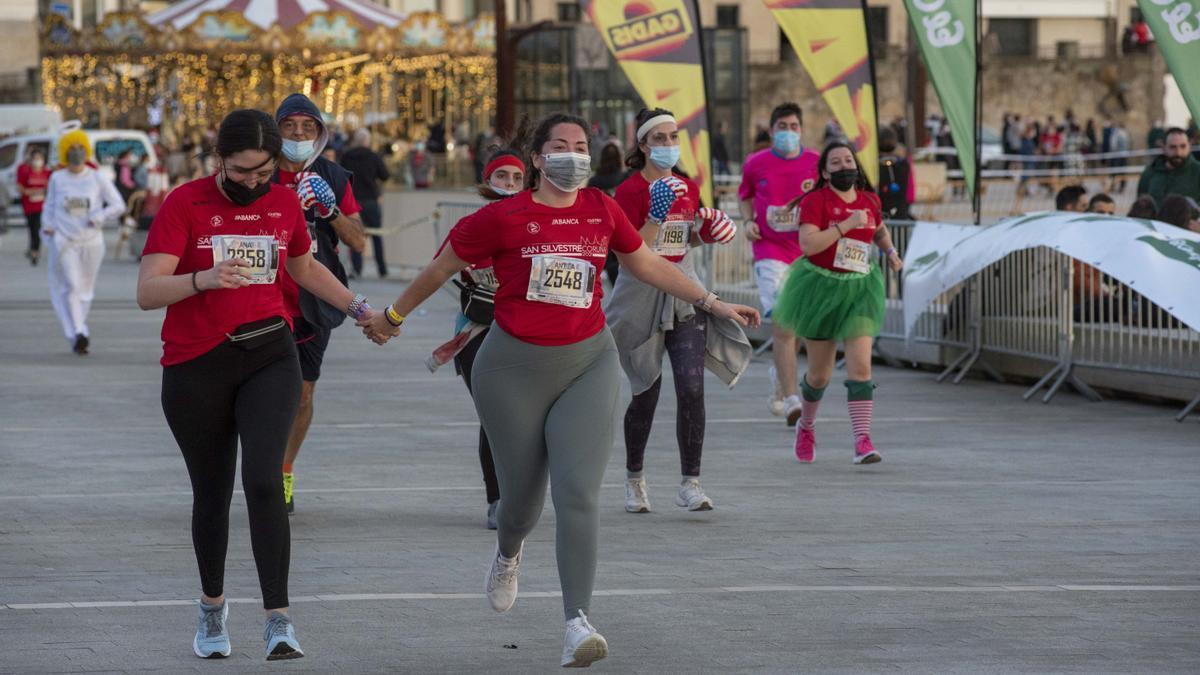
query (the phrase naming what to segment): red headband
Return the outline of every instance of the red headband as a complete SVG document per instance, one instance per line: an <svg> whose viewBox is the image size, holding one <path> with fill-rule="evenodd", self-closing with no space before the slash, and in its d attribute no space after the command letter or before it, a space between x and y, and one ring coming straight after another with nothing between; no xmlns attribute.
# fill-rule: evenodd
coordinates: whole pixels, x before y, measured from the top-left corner
<svg viewBox="0 0 1200 675"><path fill-rule="evenodd" d="M502 167L509 166L516 168L523 172L526 170L524 164L518 157L511 155L504 155L494 159L487 165L483 174L484 181L488 181L493 172Z"/></svg>

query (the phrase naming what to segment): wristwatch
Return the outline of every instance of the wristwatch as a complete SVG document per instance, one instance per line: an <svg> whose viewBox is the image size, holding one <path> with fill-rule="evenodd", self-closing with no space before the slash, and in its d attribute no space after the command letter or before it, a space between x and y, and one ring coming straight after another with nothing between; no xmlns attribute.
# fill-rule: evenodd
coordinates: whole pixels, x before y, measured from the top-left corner
<svg viewBox="0 0 1200 675"><path fill-rule="evenodd" d="M707 312L710 312L714 303L719 300L719 296L715 292L709 291L704 296L692 304L697 307Z"/></svg>

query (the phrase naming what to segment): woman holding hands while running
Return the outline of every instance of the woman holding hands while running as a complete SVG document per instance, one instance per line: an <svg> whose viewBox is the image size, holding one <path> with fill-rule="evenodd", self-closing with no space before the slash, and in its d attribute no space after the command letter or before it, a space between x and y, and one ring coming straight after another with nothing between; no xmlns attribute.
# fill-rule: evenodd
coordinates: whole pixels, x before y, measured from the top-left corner
<svg viewBox="0 0 1200 675"><path fill-rule="evenodd" d="M848 404L855 442L854 464L868 464L882 461L870 438L874 384L871 379L871 356L873 340L878 334L884 317L885 299L883 275L871 251L872 242L885 252L889 266L898 272L903 264L882 221L880 200L870 189L850 146L836 141L825 148L819 162L820 177L814 189L788 206L799 204L799 239L804 255L792 265L772 316L776 322L805 339L809 368L801 380L802 416L796 432L795 455L800 462L813 462L815 447L814 423L818 406L833 373L839 340L845 344Z"/></svg>
<svg viewBox="0 0 1200 675"><path fill-rule="evenodd" d="M242 477L249 520L251 542L266 614L266 660L303 657L288 611L290 536L279 469L300 397L302 375L278 278L281 262L299 285L358 320L373 315L364 298L347 290L327 268L313 260L308 229L295 191L270 182L283 145L279 129L271 116L256 110L237 110L225 117L219 128L215 147L219 172L182 185L169 195L152 223L139 272L136 301L143 310L167 308L161 334L164 345L161 402L168 423L184 457L193 491L191 534L201 580L198 627L192 648L202 658L222 658L231 654L224 586L230 503L234 490L240 440Z"/></svg>
<svg viewBox="0 0 1200 675"><path fill-rule="evenodd" d="M757 325L760 317L754 308L726 304L649 249L617 204L599 189L583 188L590 174L589 123L578 117L557 112L544 119L533 132L526 179L527 191L486 206L454 227L449 245L382 316L358 322L377 344L397 334L406 317L454 275L474 263L491 257L498 285L495 301L495 321L478 352L473 369L474 401L492 447L502 496L498 513L498 541L484 584L493 609L507 612L515 601L523 544L540 516L548 480L557 517L556 552L567 625L561 664L580 668L607 656L607 642L588 622L598 546L598 492L611 447L620 376L617 353L600 304L599 272L611 247L628 273L709 313L747 325Z"/></svg>

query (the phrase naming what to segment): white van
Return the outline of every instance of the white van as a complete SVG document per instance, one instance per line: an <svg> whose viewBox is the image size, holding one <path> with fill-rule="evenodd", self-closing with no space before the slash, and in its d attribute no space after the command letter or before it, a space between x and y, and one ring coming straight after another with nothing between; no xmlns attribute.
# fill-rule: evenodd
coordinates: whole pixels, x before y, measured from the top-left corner
<svg viewBox="0 0 1200 675"><path fill-rule="evenodd" d="M60 112L57 106L40 104L0 104L0 137L18 134L31 134L41 132L50 132L61 127L63 120Z"/></svg>
<svg viewBox="0 0 1200 675"><path fill-rule="evenodd" d="M0 193L9 197L8 211L10 218L21 219L19 196L16 184L16 169L21 163L25 162L31 150L37 148L45 153L47 165L54 167L58 162L57 140L64 133L78 127L78 122L70 122L63 125L58 132L44 132L11 137L0 140ZM140 157L148 157L148 168L156 168L158 161L152 144L146 133L136 130L90 130L85 130L91 143L96 161L103 173L111 179L115 178L114 165L118 156L127 149L131 149Z"/></svg>

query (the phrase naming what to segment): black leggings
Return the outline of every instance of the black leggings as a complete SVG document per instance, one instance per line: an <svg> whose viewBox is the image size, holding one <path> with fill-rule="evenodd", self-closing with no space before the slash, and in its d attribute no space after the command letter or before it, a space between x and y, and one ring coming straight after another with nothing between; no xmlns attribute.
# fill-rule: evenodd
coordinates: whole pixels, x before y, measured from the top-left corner
<svg viewBox="0 0 1200 675"><path fill-rule="evenodd" d="M26 214L27 225L29 233L29 250L35 252L39 251L41 242L40 231L42 214L39 211L38 213Z"/></svg>
<svg viewBox="0 0 1200 675"><path fill-rule="evenodd" d="M680 455L681 475L696 477L700 475L701 456L705 430L704 381L706 346L706 314L698 312L692 320L674 325L674 329L665 333L665 346L671 362L677 399L677 417L676 432ZM624 420L624 428L627 456L627 471L641 473L648 440L661 389L661 376L648 390L634 396L627 409Z"/></svg>
<svg viewBox="0 0 1200 675"><path fill-rule="evenodd" d="M479 458L485 484L487 502L490 504L500 499L500 494L492 451L486 433L481 425L479 432ZM478 351L489 331L485 330L468 343L455 357L455 364L465 383L470 393L472 391L471 372Z"/></svg>
<svg viewBox="0 0 1200 675"><path fill-rule="evenodd" d="M228 341L190 361L164 368L161 401L167 420L184 457L193 489L192 536L204 594L210 597L222 596L229 525L229 508L235 484L239 437L242 445L242 482L247 504L252 547L266 610L288 607L287 585L290 555L290 530L284 502L280 473L288 436L300 402L301 380L296 349L291 333L285 328L274 331L261 346L248 351Z"/></svg>

